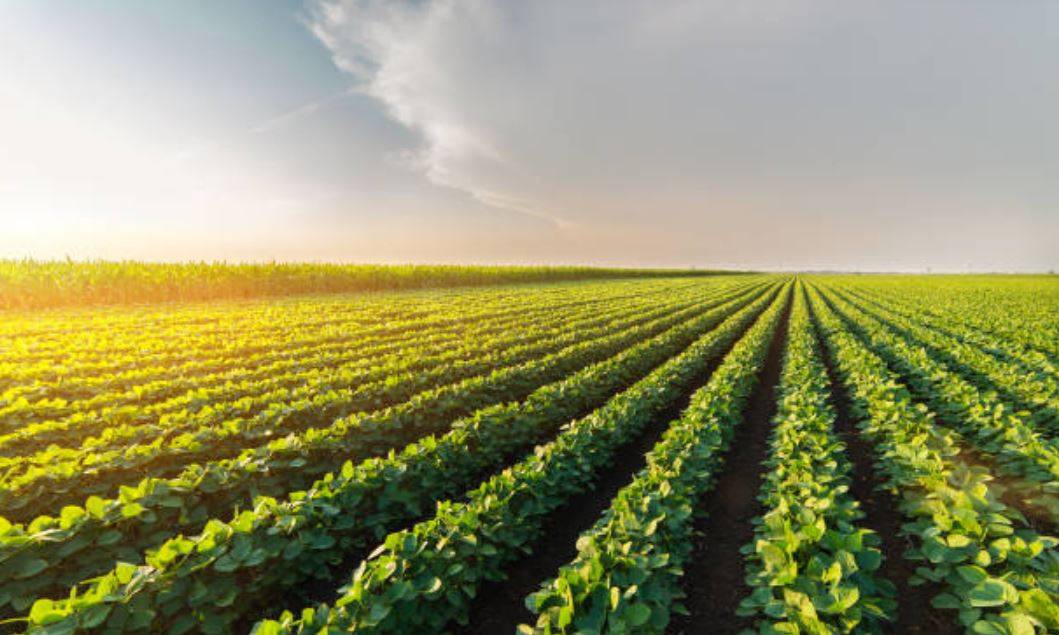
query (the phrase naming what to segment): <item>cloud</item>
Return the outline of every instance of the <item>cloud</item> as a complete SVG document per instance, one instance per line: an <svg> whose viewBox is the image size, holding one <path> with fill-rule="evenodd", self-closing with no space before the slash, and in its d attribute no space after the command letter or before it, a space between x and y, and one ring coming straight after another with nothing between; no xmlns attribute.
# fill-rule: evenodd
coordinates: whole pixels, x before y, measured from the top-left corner
<svg viewBox="0 0 1059 635"><path fill-rule="evenodd" d="M201 141L192 146L183 148L173 153L171 158L176 161L197 161L209 154L224 148L244 143L248 137L272 132L283 127L292 125L319 112L323 109L354 93L354 89L346 88L319 98L314 99L249 125L244 129L239 129L232 133L205 141Z"/></svg>
<svg viewBox="0 0 1059 635"><path fill-rule="evenodd" d="M313 115L323 108L351 94L352 89L342 89L324 97L313 100L269 118L250 127L248 131L254 134L264 133L279 127L296 121L301 118Z"/></svg>
<svg viewBox="0 0 1059 635"><path fill-rule="evenodd" d="M362 80L361 90L383 102L392 118L423 135L424 146L410 156L409 163L420 168L434 184L465 191L482 203L547 220L561 227L569 223L555 207L541 205L506 183L523 176L492 143L494 131L469 118L466 89L479 63L472 45L461 50L450 47L454 37L472 37L488 49L490 34L503 32L505 16L485 4L371 2L319 3L312 5L306 22L311 30L332 52L335 65ZM443 58L433 57L444 50ZM493 178L480 178L492 172Z"/></svg>
<svg viewBox="0 0 1059 635"><path fill-rule="evenodd" d="M588 241L623 231L669 238L681 258L704 252L711 241L727 242L713 251L737 258L757 241L775 245L778 260L811 264L823 241L846 241L826 254L854 254L858 248L884 249L883 262L929 258L962 268L967 245L988 246L995 235L1007 250L997 261L1012 266L1055 248L1059 199L1059 129L1052 123L1059 97L1047 78L1056 76L1059 50L1046 25L1059 17L1056 5L949 2L861 3L783 0L762 3L609 1L519 3L484 0L311 0L303 20L343 70L396 121L418 134L422 144L406 153L432 183L459 190L488 205L540 218ZM932 245L902 244L901 232L948 227ZM755 237L753 233L805 237L809 246Z"/></svg>

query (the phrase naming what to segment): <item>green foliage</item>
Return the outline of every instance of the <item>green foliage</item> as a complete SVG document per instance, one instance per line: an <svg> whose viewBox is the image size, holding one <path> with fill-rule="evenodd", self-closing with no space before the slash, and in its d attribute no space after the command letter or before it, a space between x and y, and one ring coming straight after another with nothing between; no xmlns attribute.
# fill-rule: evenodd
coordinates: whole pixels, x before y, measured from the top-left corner
<svg viewBox="0 0 1059 635"><path fill-rule="evenodd" d="M845 446L833 433L834 414L828 403L830 389L828 377L816 350L816 343L803 294L798 294L791 315L777 412L760 500L766 512L755 520L755 540L744 549L749 561L747 581L753 590L740 606L740 614L757 617L760 633L843 633L880 631L880 622L887 620L895 608L893 584L876 576L882 557L877 536L856 524L864 516L849 491L850 465L845 456Z"/></svg>
<svg viewBox="0 0 1059 635"><path fill-rule="evenodd" d="M12 515L19 502L30 500L53 508L81 500L87 494L111 495L131 475L172 473L185 464L221 460L275 437L329 424L341 418L398 405L422 393L483 375L498 368L517 366L583 342L598 339L673 316L686 317L695 313L688 305L651 310L640 307L598 317L598 306L587 310L583 320L576 311L567 322L552 318L524 324L522 331L506 329L494 335L470 331L462 345L446 355L420 354L429 350L416 341L398 353L390 365L375 357L350 368L330 367L319 373L291 373L294 377L279 376L292 386L245 395L230 402L213 402L204 410L172 412L149 423L131 421L119 426L100 427L104 443L116 446L108 450L88 440L79 448L51 447L27 457L0 459L1 471L0 509ZM30 439L40 444L50 440L38 425ZM76 426L80 432L91 425L82 419ZM91 482L85 485L83 475L91 472Z"/></svg>
<svg viewBox="0 0 1059 635"><path fill-rule="evenodd" d="M905 338L927 347L931 356L957 372L984 394L995 392L1013 411L1030 410L1028 423L1040 432L1059 433L1059 369L1043 354L1012 343L994 335L969 328L952 319L941 320L925 317L904 304L888 305L861 295L855 295L845 289L838 296L849 299L851 303L879 318Z"/></svg>
<svg viewBox="0 0 1059 635"><path fill-rule="evenodd" d="M577 540L578 556L526 600L527 607L539 617L534 625L523 625L522 633L663 633L673 612L681 611L679 578L691 552L693 510L697 499L710 489L721 464L721 456L729 444L781 316L785 300L772 306L730 351L704 388L692 396L690 405L678 420L673 422L647 457L647 465L616 497L599 522Z"/></svg>
<svg viewBox="0 0 1059 635"><path fill-rule="evenodd" d="M972 633L1016 633L1053 632L1058 625L1053 620L1059 605L1059 539L1037 533L1026 525L1020 513L997 501L989 485L990 476L983 470L955 463L959 443L951 432L936 424L931 411L917 402L882 360L854 336L815 291L813 306L825 335L825 341L861 421L861 430L873 440L879 466L889 485L902 494L900 508L909 520L902 530L914 543L907 556L920 563L912 583L935 583L945 590L932 600L936 608L956 611L956 619Z"/></svg>
<svg viewBox="0 0 1059 635"><path fill-rule="evenodd" d="M12 586L6 599L18 611L41 592L64 588L106 571L116 559L143 561L143 552L180 532L198 533L209 518L228 518L233 508L254 504L255 495L276 496L312 485L315 479L337 469L353 457L378 455L394 447L446 429L455 417L515 398L548 382L560 380L576 370L620 352L644 339L672 329L666 340L686 346L705 329L717 324L731 311L762 292L755 284L748 297L742 289L713 303L702 304L599 339L572 345L553 355L420 394L412 400L378 413L337 420L327 427L269 442L236 458L185 468L180 476L168 479L146 478L134 487L122 487L117 498L89 500L87 507L96 510L64 525L48 515L37 518L25 527L13 526L0 541L0 558L41 558L50 563L48 573ZM137 514L122 513L130 503L140 507Z"/></svg>
<svg viewBox="0 0 1059 635"><path fill-rule="evenodd" d="M662 269L614 269L590 267L534 266L393 265L282 263L252 264L207 263L159 264L135 261L60 261L4 260L0 262L0 309L31 309L77 305L122 304L167 301L193 301L284 296L288 295L384 291L391 290L622 278L647 278L715 275L734 272Z"/></svg>
<svg viewBox="0 0 1059 635"><path fill-rule="evenodd" d="M909 335L902 335L875 318L836 298L835 302L855 332L869 342L873 349L906 379L913 391L938 413L941 420L972 441L976 448L997 459L1002 470L1019 478L1013 484L1023 498L1059 522L1059 449L1028 422L1026 412L1016 412L994 392L982 391L938 359L938 353L923 345ZM966 368L963 360L969 357L964 348L954 348L947 356L956 359L950 363L953 367Z"/></svg>
<svg viewBox="0 0 1059 635"><path fill-rule="evenodd" d="M256 621L255 633L342 631L435 632L464 620L482 585L495 584L542 539L541 530L571 497L590 489L614 453L683 397L725 351L730 351L604 513L577 541L575 559L559 568L524 601L534 616L521 633L660 633L683 608L684 569L691 555L693 513L714 483L789 297L776 275L615 281L191 304L6 311L0 318L0 608L1 628L43 632L232 632ZM881 578L889 559L907 558L936 609L972 633L1059 633L1059 541L1046 533L1059 519L1059 322L1059 286L1042 277L812 276L795 284L777 406L753 539L743 550L748 584L740 610L760 633L832 633L885 631L895 612L892 581ZM48 271L40 288L97 274L88 288L72 284L64 304L194 298L192 278L210 275L201 298L341 291L356 278L354 268L146 268L120 271L74 264ZM818 344L835 370L873 456L871 466L898 501L906 553L883 553L851 493L848 451L832 429L831 390ZM464 284L500 284L508 273L462 270ZM424 269L392 285L450 284ZM271 619L285 608L314 604L330 588L340 600Z"/></svg>
<svg viewBox="0 0 1059 635"><path fill-rule="evenodd" d="M289 613L261 628L316 632L322 628L334 631L383 632L436 632L453 620L464 621L466 609L483 581L502 580L505 566L532 548L545 517L574 495L588 488L617 447L635 436L651 419L665 410L706 366L710 359L724 351L760 312L747 310L733 316L680 354L588 416L570 423L554 441L538 448L532 455L488 480L467 495L464 502L440 502L435 516L406 530L390 534L358 569L333 608L319 607L296 616ZM639 627L656 618L653 611L630 601L627 619ZM666 556L660 554L654 565L664 567Z"/></svg>

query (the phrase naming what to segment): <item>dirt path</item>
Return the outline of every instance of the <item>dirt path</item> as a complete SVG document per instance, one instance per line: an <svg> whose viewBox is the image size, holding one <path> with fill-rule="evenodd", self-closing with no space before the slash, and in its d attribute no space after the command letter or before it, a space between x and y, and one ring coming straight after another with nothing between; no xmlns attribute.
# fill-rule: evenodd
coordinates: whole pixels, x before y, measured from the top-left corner
<svg viewBox="0 0 1059 635"><path fill-rule="evenodd" d="M790 306L788 305L771 343L757 386L751 394L746 412L725 458L725 468L711 493L704 498L695 526L698 537L682 580L686 597L684 603L690 615L674 615L667 632L674 634L713 633L736 633L749 625L746 620L735 615L735 611L748 590L744 582L745 573L741 547L752 540L753 528L751 520L761 512L757 497L762 481L762 464L767 455L769 434L776 409L775 391L779 381Z"/></svg>

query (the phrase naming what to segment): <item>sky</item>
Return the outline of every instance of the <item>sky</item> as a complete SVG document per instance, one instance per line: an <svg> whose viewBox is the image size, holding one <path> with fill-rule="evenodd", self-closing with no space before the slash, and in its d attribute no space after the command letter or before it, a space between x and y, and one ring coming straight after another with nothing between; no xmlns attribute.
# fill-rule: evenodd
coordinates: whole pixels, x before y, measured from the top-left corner
<svg viewBox="0 0 1059 635"><path fill-rule="evenodd" d="M488 263L914 271L1059 271L1059 4L1049 0L721 1L291 0L0 0L0 257L178 260Z"/></svg>

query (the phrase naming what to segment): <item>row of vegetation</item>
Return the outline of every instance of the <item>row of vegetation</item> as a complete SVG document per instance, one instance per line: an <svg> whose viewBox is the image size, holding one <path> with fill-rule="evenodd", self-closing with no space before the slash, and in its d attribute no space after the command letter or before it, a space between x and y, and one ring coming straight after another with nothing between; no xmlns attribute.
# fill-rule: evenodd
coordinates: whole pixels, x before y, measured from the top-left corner
<svg viewBox="0 0 1059 635"><path fill-rule="evenodd" d="M219 262L157 263L134 261L64 261L0 260L0 309L30 309L67 306L240 299L309 294L345 293L604 279L715 275L723 272L703 270L611 268L575 266L504 266L251 263L235 264Z"/></svg>
<svg viewBox="0 0 1059 635"><path fill-rule="evenodd" d="M718 632L803 633L906 632L911 629L1013 635L1059 632L1059 356L1051 348L1059 291L1048 278L981 285L945 278L745 275L618 280L305 300L60 310L0 315L0 632L382 632L663 633L706 622Z"/></svg>

